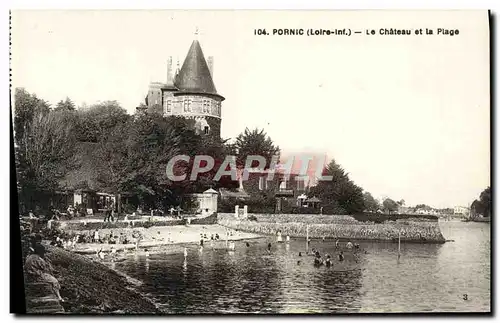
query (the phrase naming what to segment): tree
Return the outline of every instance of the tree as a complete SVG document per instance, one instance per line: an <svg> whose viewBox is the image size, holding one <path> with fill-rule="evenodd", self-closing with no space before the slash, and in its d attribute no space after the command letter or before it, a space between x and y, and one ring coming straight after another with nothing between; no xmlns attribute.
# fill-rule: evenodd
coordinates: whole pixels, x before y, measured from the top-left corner
<svg viewBox="0 0 500 323"><path fill-rule="evenodd" d="M491 190L489 186L480 194L480 200L481 204L483 207L483 212L482 214L487 217L491 217Z"/></svg>
<svg viewBox="0 0 500 323"><path fill-rule="evenodd" d="M399 206L404 206L405 205L405 201L406 200L402 199L401 200L397 202Z"/></svg>
<svg viewBox="0 0 500 323"><path fill-rule="evenodd" d="M325 181L321 181L315 186L311 188L310 193L311 195L316 196L320 199L325 213L332 213L336 214L341 213L353 214L363 212L364 208L364 200L362 188L354 184L342 168L333 159L326 167L323 172L323 175L332 176L332 180Z"/></svg>
<svg viewBox="0 0 500 323"><path fill-rule="evenodd" d="M363 195L363 197L365 209L366 210L370 212L376 212L380 209L380 205L378 201L372 196L370 192L365 192Z"/></svg>
<svg viewBox="0 0 500 323"><path fill-rule="evenodd" d="M74 123L71 115L66 111L52 111L46 114L40 111L33 116L30 126L26 128L16 150L18 181L20 185L20 197L21 203L30 208L33 208L35 203L41 202L43 194L56 190L58 186L58 180L64 176L68 170L74 167L73 156L76 139L74 131Z"/></svg>
<svg viewBox="0 0 500 323"><path fill-rule="evenodd" d="M49 103L39 98L34 94L30 94L23 88L16 88L14 98L14 128L16 144L21 144L18 142L24 138L24 133L27 131L31 124L35 115L47 115L50 111L50 107Z"/></svg>
<svg viewBox="0 0 500 323"><path fill-rule="evenodd" d="M78 141L87 142L99 142L105 139L116 125L125 123L130 117L127 113L127 111L120 106L117 101L107 101L90 106L87 108L78 110L78 118L77 137Z"/></svg>
<svg viewBox="0 0 500 323"><path fill-rule="evenodd" d="M491 217L491 188L488 186L486 189L481 192L479 200L476 199L471 205L471 216L476 216L480 214L486 217Z"/></svg>
<svg viewBox="0 0 500 323"><path fill-rule="evenodd" d="M279 146L275 145L271 138L266 133L263 128L261 131L257 128L253 130L246 128L244 132L238 135L235 142L234 147L238 154L237 163L240 167L244 165L248 156L252 155L256 155L264 157L266 161L266 168L270 166L273 156L280 156L280 150ZM257 162L255 162L250 166L255 167Z"/></svg>
<svg viewBox="0 0 500 323"><path fill-rule="evenodd" d="M55 109L53 110L58 111L74 111L75 109L75 105L67 96L66 99L64 101L62 100L58 102Z"/></svg>
<svg viewBox="0 0 500 323"><path fill-rule="evenodd" d="M145 115L135 120L130 119L126 122L117 124L111 129L109 134L103 141L96 153L97 157L103 162L103 166L100 170L102 184L110 190L117 193L128 192L138 196L141 201L150 204L155 204L161 202L162 198L170 194L169 187L171 183L166 174L166 166L169 160L175 156L184 153L180 134L176 131L175 126L164 118Z"/></svg>
<svg viewBox="0 0 500 323"><path fill-rule="evenodd" d="M130 119L126 122L116 124L107 137L103 139L96 156L103 164L100 174L102 185L115 193L128 192L136 195L143 204L156 207L167 207L171 205L177 205L186 200L186 195L190 193L199 193L211 187L227 187L231 184L236 187L231 178L214 183L213 178L218 170L218 166L225 158L225 152L224 141L212 138L204 138L195 132L192 120L181 117L163 117L155 115L145 114ZM194 182L190 180L195 155L208 155L214 158L216 165L211 171L199 174ZM174 171L175 175L186 175L186 179L182 181L173 181L168 178L166 172L166 165L176 155L186 155L190 157L189 163L180 161L175 164Z"/></svg>
<svg viewBox="0 0 500 323"><path fill-rule="evenodd" d="M398 203L393 200L389 198L386 198L383 202L383 208L385 212L389 213L389 214L397 211L398 209Z"/></svg>

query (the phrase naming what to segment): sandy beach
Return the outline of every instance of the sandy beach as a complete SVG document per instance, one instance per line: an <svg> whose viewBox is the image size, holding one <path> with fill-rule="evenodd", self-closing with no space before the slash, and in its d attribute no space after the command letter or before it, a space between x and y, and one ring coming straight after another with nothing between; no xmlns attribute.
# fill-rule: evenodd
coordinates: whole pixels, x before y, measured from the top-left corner
<svg viewBox="0 0 500 323"><path fill-rule="evenodd" d="M259 238L263 235L232 230L220 225L192 225L188 226L170 226L145 228L141 227L135 228L105 229L98 230L101 237L108 235L112 232L114 236L126 235L130 239L134 231L140 232L143 238L139 244L139 249L143 250L147 248L149 252L166 252L176 250L182 245L189 244L200 244L201 235L205 235L204 244L206 247L211 246L211 236L219 235L220 240L212 242L214 247L220 247L225 244L226 236L228 241L242 240ZM82 254L94 254L101 249L105 252L109 252L113 249L117 251L135 250L136 246L134 243L125 244L79 243L71 251ZM71 231L71 233L78 234L94 234L90 229L83 231Z"/></svg>

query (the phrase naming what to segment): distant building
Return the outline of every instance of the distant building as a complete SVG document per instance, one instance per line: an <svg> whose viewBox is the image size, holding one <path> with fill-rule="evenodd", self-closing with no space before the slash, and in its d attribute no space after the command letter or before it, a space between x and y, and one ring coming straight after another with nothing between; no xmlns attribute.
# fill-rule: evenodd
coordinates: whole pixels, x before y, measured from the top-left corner
<svg viewBox="0 0 500 323"><path fill-rule="evenodd" d="M403 206L399 206L398 209L398 214L409 214L413 213L413 208L411 207Z"/></svg>
<svg viewBox="0 0 500 323"><path fill-rule="evenodd" d="M469 208L464 206L455 206L454 209L454 214L457 215L462 215L464 216L469 215Z"/></svg>

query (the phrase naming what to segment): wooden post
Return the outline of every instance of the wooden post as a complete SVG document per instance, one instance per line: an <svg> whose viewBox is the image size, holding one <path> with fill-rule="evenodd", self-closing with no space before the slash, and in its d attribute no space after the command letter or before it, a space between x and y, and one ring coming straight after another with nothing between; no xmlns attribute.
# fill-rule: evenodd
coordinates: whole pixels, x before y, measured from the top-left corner
<svg viewBox="0 0 500 323"><path fill-rule="evenodd" d="M308 253L309 241L309 236L308 225L306 225L306 253Z"/></svg>
<svg viewBox="0 0 500 323"><path fill-rule="evenodd" d="M400 255L401 240L400 237L401 239L401 232L399 229L398 236L398 262L400 258L401 253Z"/></svg>
<svg viewBox="0 0 500 323"><path fill-rule="evenodd" d="M117 208L118 214L121 214L122 207L121 206L121 194L117 194Z"/></svg>

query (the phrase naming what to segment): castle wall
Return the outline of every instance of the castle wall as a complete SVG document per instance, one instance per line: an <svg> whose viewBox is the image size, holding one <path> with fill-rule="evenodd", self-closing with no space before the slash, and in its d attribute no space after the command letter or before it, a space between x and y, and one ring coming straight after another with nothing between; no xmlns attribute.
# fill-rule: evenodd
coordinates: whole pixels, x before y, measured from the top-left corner
<svg viewBox="0 0 500 323"><path fill-rule="evenodd" d="M217 118L221 118L221 101L216 99L201 95L189 95L173 96L174 92L165 91L163 95L163 110L165 115L200 116L209 116Z"/></svg>
<svg viewBox="0 0 500 323"><path fill-rule="evenodd" d="M162 113L162 106L163 104L162 99L162 95L161 84L153 83L149 85L148 96L148 112L151 113Z"/></svg>

